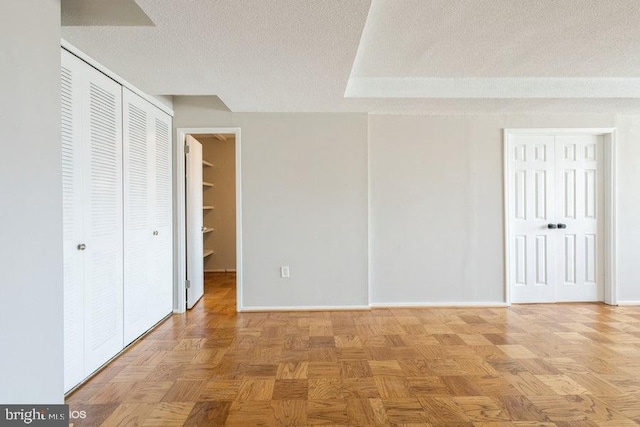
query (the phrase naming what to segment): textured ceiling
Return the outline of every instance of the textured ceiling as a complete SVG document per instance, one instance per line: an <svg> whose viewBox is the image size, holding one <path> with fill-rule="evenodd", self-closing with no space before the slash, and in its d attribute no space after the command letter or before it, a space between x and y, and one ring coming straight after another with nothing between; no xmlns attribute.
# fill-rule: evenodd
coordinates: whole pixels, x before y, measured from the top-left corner
<svg viewBox="0 0 640 427"><path fill-rule="evenodd" d="M352 77L481 77L640 77L640 2L636 0L392 0L374 1L353 69Z"/></svg>
<svg viewBox="0 0 640 427"><path fill-rule="evenodd" d="M636 0L402 0L374 0L354 65L346 94L353 97L482 98L607 98L639 98L640 93L640 3Z"/></svg>
<svg viewBox="0 0 640 427"><path fill-rule="evenodd" d="M100 25L105 26L153 26L153 23L140 7L136 4L134 0L61 0L61 22L63 26L96 26Z"/></svg>
<svg viewBox="0 0 640 427"><path fill-rule="evenodd" d="M151 94L192 95L218 95L232 111L329 111L342 100L370 5L370 0L189 0L137 0L140 6L155 23L156 27L63 27L62 37L129 81Z"/></svg>
<svg viewBox="0 0 640 427"><path fill-rule="evenodd" d="M344 0L139 0L135 1L154 23L156 27L63 27L63 38L150 94L189 95L218 95L232 111L339 111L453 113L637 112L640 106L640 0Z"/></svg>

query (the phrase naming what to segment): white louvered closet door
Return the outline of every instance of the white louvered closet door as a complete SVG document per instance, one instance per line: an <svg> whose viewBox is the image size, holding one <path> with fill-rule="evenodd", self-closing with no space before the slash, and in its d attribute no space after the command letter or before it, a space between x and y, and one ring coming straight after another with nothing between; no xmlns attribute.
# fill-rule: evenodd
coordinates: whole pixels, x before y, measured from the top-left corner
<svg viewBox="0 0 640 427"><path fill-rule="evenodd" d="M152 282L154 291L153 308L155 323L173 311L173 260L172 211L172 126L171 117L152 105L153 114L153 132L155 136L153 170L154 193L153 216L154 229L153 238Z"/></svg>
<svg viewBox="0 0 640 427"><path fill-rule="evenodd" d="M61 120L62 154L63 204L63 250L64 292L64 386L66 392L85 378L84 355L84 252L78 247L83 243L84 229L83 231L84 217L82 197L84 193L83 186L82 118L82 86L85 64L67 52L62 50L61 61Z"/></svg>
<svg viewBox="0 0 640 427"><path fill-rule="evenodd" d="M173 310L172 198L171 148L171 118L139 96L125 88L123 93L124 111L124 218L125 224L124 247L124 342L127 346Z"/></svg>
<svg viewBox="0 0 640 427"><path fill-rule="evenodd" d="M153 203L152 163L154 139L149 127L153 119L150 115L148 103L137 95L125 88L123 94L124 209L124 344L128 345L153 325L152 304L150 300L154 292L154 284L150 274L153 258L152 253L153 213L151 208Z"/></svg>
<svg viewBox="0 0 640 427"><path fill-rule="evenodd" d="M153 105L66 51L62 50L61 86L64 259L64 301L65 391L69 391L139 336L173 310L173 296L171 118Z"/></svg>
<svg viewBox="0 0 640 427"><path fill-rule="evenodd" d="M89 374L106 362L123 348L123 263L122 176L122 86L91 67L87 66L83 94L83 125L85 185L84 189L85 211L85 299L84 303L85 353L85 372Z"/></svg>

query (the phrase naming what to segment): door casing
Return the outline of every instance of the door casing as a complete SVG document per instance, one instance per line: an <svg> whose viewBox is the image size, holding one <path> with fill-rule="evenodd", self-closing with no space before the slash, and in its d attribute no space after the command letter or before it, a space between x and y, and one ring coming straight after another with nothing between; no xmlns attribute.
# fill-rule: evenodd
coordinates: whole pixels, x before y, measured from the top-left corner
<svg viewBox="0 0 640 427"><path fill-rule="evenodd" d="M241 312L243 305L242 293L243 285L242 213L241 129L237 127L216 127L214 128L180 128L176 130L174 165L175 202L174 207L174 261L175 269L174 313L182 313L186 311L186 281L187 277L186 260L186 193L185 188L186 182L185 171L185 137L189 134L235 134L235 140L236 222L236 299L237 303L236 310Z"/></svg>
<svg viewBox="0 0 640 427"><path fill-rule="evenodd" d="M617 251L616 238L617 234L616 223L617 216L616 178L616 128L536 128L532 129L508 128L504 130L503 147L503 193L504 251L504 261L505 303L511 306L511 289L513 285L511 278L510 252L513 248L510 240L511 232L508 211L511 202L508 189L509 181L511 174L511 164L508 157L509 139L511 135L602 135L604 158L603 166L604 180L604 273L604 303L611 305L617 305Z"/></svg>

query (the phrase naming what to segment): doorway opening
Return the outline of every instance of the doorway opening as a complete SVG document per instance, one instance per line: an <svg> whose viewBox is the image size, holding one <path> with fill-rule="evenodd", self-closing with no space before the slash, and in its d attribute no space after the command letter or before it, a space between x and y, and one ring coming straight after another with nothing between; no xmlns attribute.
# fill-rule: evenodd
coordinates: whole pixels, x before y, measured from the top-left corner
<svg viewBox="0 0 640 427"><path fill-rule="evenodd" d="M506 129L504 142L505 252L505 299L508 305L512 303L599 301L612 305L617 305L616 278L616 194L615 129Z"/></svg>
<svg viewBox="0 0 640 427"><path fill-rule="evenodd" d="M177 217L176 226L176 285L174 313L195 307L204 294L205 276L228 276L227 280L234 279L236 287L236 311L241 309L242 281L241 160L240 128L198 128L194 129L178 129L176 173ZM207 283L214 283L220 280L208 280Z"/></svg>

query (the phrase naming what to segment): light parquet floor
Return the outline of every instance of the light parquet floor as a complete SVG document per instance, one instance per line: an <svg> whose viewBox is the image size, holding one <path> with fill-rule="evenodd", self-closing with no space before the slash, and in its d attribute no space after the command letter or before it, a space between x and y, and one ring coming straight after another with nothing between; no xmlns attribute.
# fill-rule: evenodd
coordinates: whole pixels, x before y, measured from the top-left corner
<svg viewBox="0 0 640 427"><path fill-rule="evenodd" d="M509 308L461 308L377 309L370 311L235 313L235 276L220 274L207 278L205 296L195 309L183 315L174 315L66 399L72 411L86 410L86 420L74 420L74 425L135 426L275 426L340 425L367 426L601 426L622 427L640 424L640 307L610 307L600 304L520 305Z"/></svg>

